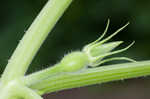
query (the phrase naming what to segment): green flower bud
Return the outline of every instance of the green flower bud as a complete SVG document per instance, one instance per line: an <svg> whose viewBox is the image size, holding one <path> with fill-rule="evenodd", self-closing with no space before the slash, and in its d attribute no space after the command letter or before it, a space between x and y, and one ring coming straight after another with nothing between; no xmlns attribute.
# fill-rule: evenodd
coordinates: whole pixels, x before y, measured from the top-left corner
<svg viewBox="0 0 150 99"><path fill-rule="evenodd" d="M126 27L129 23L128 23L119 29L114 33L108 37L101 41L101 40L105 35L108 29L110 21L109 23L109 19L105 30L101 37L100 37L95 41L87 45L83 48L83 52L88 56L89 64L87 65L92 66L97 66L105 62L111 61L114 60L123 60L134 61L134 60L124 57L114 58L103 60L106 56L108 56L118 53L122 52L126 50L134 44L134 42L125 48L120 50L115 51L111 51L114 49L122 43L124 42L122 41L118 41L107 43L105 43Z"/></svg>
<svg viewBox="0 0 150 99"><path fill-rule="evenodd" d="M111 51L121 44L122 43L124 42L120 41L117 41L115 42L114 42L103 44L99 46L91 46L91 47L89 51L90 52L84 52L87 53L88 57L90 62L89 63L90 66L94 66L100 62L101 61L103 61L101 60L107 56L109 56L108 52L109 53L113 53Z"/></svg>
<svg viewBox="0 0 150 99"><path fill-rule="evenodd" d="M122 41L114 41L116 42L112 42L100 45L101 46L94 45L90 47L92 47L90 51L91 56L95 57L100 55L104 55L106 53L110 52L124 42Z"/></svg>
<svg viewBox="0 0 150 99"><path fill-rule="evenodd" d="M62 73L63 72L75 72L80 70L86 67L87 66L97 66L101 64L109 61L118 60L125 60L132 61L136 62L134 60L124 57L117 57L109 59L103 59L107 56L108 56L125 51L126 50L134 44L134 42L125 48L120 50L114 51L112 50L114 49L120 45L120 44L124 42L122 41L117 41L108 43L104 43L106 42L116 35L119 32L125 28L129 23L128 23L111 35L103 40L101 40L105 35L107 31L109 24L109 19L105 30L101 37L99 38L95 41L85 46L82 51L73 52L65 56L64 57L61 61L60 64Z"/></svg>

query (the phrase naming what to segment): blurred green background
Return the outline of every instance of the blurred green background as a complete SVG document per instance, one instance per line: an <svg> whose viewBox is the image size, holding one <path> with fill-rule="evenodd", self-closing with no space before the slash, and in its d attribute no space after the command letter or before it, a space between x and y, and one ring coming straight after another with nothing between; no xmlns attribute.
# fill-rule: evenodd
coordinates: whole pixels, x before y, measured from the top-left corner
<svg viewBox="0 0 150 99"><path fill-rule="evenodd" d="M130 25L111 40L122 40L126 42L118 48L122 48L129 44L133 41L136 41L135 45L127 51L117 55L118 56L126 56L138 60L150 60L150 48L149 44L150 40L150 0L75 0L59 21L56 26L48 37L35 58L28 72L29 73L40 70L58 62L64 55L72 51L77 50L81 50L84 45L89 43L96 39L101 35L105 28L106 24L108 18L110 18L111 22L107 36L111 34L116 30L125 24L129 21ZM19 41L34 19L39 12L47 1L48 0L1 0L0 7L1 12L0 15L1 20L0 23L0 70L1 74L4 69L7 63L9 58L19 42ZM71 90L54 93L43 96L47 99L49 98L52 99L88 99L150 99L150 81L149 77L142 77L137 79L127 80L92 86L83 88L78 88Z"/></svg>

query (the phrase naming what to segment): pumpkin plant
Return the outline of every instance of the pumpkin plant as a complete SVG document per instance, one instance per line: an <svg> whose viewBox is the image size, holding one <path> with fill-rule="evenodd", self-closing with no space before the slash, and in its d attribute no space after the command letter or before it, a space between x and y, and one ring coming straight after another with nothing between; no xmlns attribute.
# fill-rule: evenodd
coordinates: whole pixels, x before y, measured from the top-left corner
<svg viewBox="0 0 150 99"><path fill-rule="evenodd" d="M85 86L102 83L108 82L112 81L138 77L143 76L150 75L150 61L144 61L136 62L135 60L125 57L120 57L106 58L108 56L122 52L126 50L134 44L134 42L128 46L122 49L114 51L115 48L120 45L124 41L120 41L108 42L108 41L119 32L125 28L129 23L128 23L111 35L105 38L104 37L106 33L109 26L110 21L108 20L106 28L103 34L95 41L84 46L82 50L72 52L64 56L60 62L55 65L43 70L30 74L26 75L26 71L27 71L29 66L40 47L48 35L64 12L68 7L71 4L72 0L49 0L42 10L36 18L30 27L26 32L16 49L9 60L7 65L1 77L0 82L0 99L42 99L41 95L46 94L44 93L49 93L62 90L67 89ZM131 62L125 63L117 64L106 66L99 66L102 64L109 61L113 61L115 60L126 60Z"/></svg>

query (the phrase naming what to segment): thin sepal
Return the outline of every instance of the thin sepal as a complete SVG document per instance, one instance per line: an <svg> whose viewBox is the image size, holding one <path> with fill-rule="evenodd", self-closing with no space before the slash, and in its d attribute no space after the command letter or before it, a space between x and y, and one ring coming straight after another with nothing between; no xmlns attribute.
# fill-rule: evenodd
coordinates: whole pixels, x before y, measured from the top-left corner
<svg viewBox="0 0 150 99"><path fill-rule="evenodd" d="M131 62L137 62L135 60L127 57L113 57L115 58L111 58L103 60L98 63L93 65L95 67L108 62L112 61L123 60Z"/></svg>

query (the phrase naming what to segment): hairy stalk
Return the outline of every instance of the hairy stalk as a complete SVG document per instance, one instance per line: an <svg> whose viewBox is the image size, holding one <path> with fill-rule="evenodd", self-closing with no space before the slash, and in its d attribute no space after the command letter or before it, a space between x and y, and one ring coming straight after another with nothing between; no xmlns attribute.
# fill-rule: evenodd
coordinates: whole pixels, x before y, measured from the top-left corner
<svg viewBox="0 0 150 99"><path fill-rule="evenodd" d="M34 57L37 52L44 41L59 19L70 4L73 1L71 0L48 0L47 4L44 7L40 13L36 18L28 30L25 34L8 62L8 63L5 70L2 75L2 77L0 80L0 99L41 99L43 98L39 95L33 90L32 89L25 86L20 79L22 79Z"/></svg>
<svg viewBox="0 0 150 99"><path fill-rule="evenodd" d="M16 78L18 78L24 75L28 67L38 50L45 39L48 35L48 34L52 29L58 20L62 15L63 13L69 5L70 4L72 0L49 0L47 4L45 6L41 12L37 17L26 33L23 37L23 38L20 42L18 46L14 52L12 56L8 62L7 66L2 76L2 80L0 80L4 83L6 83Z"/></svg>
<svg viewBox="0 0 150 99"><path fill-rule="evenodd" d="M31 88L35 90L40 94L43 94L58 91L62 90L67 89L73 88L86 86L89 85L98 84L102 83L107 82L118 80L122 80L125 79L138 77L150 75L150 61L142 61L140 62L130 63L118 64L114 65L106 66L99 67L86 69L82 71L75 73L64 73L56 75L52 77L48 78L44 80L42 80L36 83L32 83L33 80L32 80L28 78L32 78L30 76L26 76L24 79L24 83L25 83Z"/></svg>
<svg viewBox="0 0 150 99"><path fill-rule="evenodd" d="M46 79L52 77L52 76L62 72L60 66L60 64L57 64L47 69L42 70L38 72L30 74L29 76L28 74L28 81L25 83L28 85L33 84Z"/></svg>

